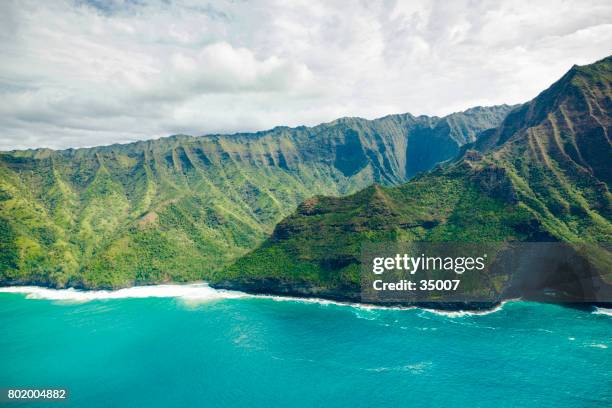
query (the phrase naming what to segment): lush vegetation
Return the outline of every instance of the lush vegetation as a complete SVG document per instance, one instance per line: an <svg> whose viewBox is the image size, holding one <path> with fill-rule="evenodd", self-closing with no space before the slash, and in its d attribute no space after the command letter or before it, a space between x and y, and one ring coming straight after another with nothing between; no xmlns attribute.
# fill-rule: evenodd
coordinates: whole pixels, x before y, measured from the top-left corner
<svg viewBox="0 0 612 408"><path fill-rule="evenodd" d="M393 115L372 121L355 118L346 118L311 128L279 128L253 134L219 135L199 137L175 136L158 140L86 149L55 151L45 149L0 153L0 282L4 284L35 283L57 286L74 286L115 288L137 284L205 279L215 276L238 257L255 248L269 236L275 224L294 210L299 203L317 194L337 196L352 193L375 182L387 185L405 182L417 172L456 155L463 144L473 141L480 131L498 125L512 107L501 106L489 108L476 108L442 118ZM290 273L301 274L308 271L295 267Z"/></svg>
<svg viewBox="0 0 612 408"><path fill-rule="evenodd" d="M612 242L612 196L609 191L612 180L612 143L610 137L612 126L612 56L593 65L573 68L564 77L532 101L512 111L497 129L484 132L476 142L466 146L458 159L396 187L373 186L344 198L318 197L305 201L296 212L279 223L270 239L258 248L215 276L217 284L224 287L259 288L264 281L274 290L311 293L337 296L340 292L359 296L359 253L363 242L455 241L464 242L536 241ZM612 264L601 269L603 282L612 283Z"/></svg>
<svg viewBox="0 0 612 408"><path fill-rule="evenodd" d="M612 56L593 65L574 68L532 101L510 111L510 107L478 108L441 118L394 115L372 121L349 117L312 128L280 128L254 134L218 135L202 137L176 136L155 141L67 151L34 150L0 154L0 280L4 283L38 283L57 286L118 287L136 284L207 279L219 286L357 298L359 289L359 251L364 242L460 241L465 242L537 241L612 242L611 158ZM612 282L612 266L603 268L602 282Z"/></svg>

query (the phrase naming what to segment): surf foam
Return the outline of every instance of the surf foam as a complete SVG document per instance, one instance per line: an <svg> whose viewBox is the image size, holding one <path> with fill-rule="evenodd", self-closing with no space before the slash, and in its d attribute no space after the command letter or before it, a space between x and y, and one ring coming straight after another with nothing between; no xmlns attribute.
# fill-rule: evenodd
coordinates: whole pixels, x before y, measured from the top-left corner
<svg viewBox="0 0 612 408"><path fill-rule="evenodd" d="M72 288L62 289L56 289L34 286L22 286L0 287L0 293L17 293L26 294L26 299L42 299L73 303L85 302L99 300L133 298L177 298L190 304L194 304L223 299L252 298L270 299L274 301L285 302L313 303L325 306L332 305L336 306L356 308L369 311L378 310L418 310L452 318L470 316L486 315L501 310L506 301L491 310L473 311L446 311L420 308L415 306L388 306L336 301L318 298L306 298L260 294L258 295L235 291L211 288L205 281L200 283L139 286L115 290L81 290Z"/></svg>
<svg viewBox="0 0 612 408"><path fill-rule="evenodd" d="M518 301L518 299L512 299L503 301L497 306L493 308L489 309L479 310L474 310L470 311L464 310L451 311L431 309L425 308L421 309L425 312L431 313L437 315L443 316L451 318L456 318L470 316L480 316L487 315L501 311L506 304L511 302Z"/></svg>
<svg viewBox="0 0 612 408"><path fill-rule="evenodd" d="M248 295L240 292L213 289L207 283L195 283L197 284L173 285L162 285L138 286L111 291L112 290L80 290L72 288L64 289L55 289L33 286L22 286L4 287L0 288L0 293L19 293L26 294L28 299L44 299L71 302L84 302L96 300L131 298L177 298L192 301L202 301L243 297Z"/></svg>
<svg viewBox="0 0 612 408"><path fill-rule="evenodd" d="M599 307L595 307L595 309L593 312L593 314L597 314L602 315L612 316L612 309L610 309Z"/></svg>

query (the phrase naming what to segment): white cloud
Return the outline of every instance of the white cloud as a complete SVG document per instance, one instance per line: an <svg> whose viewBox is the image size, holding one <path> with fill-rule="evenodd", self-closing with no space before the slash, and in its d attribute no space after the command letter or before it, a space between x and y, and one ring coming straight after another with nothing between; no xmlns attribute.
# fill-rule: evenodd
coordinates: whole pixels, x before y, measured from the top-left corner
<svg viewBox="0 0 612 408"><path fill-rule="evenodd" d="M257 130L280 125L310 125L344 116L375 117L398 112L441 115L477 105L526 102L558 78L574 64L587 64L610 54L612 41L612 4L608 1L423 1L348 2L323 0L239 2L229 1L115 1L51 0L44 2L8 0L0 4L0 149L42 147L62 148L105 144L157 137L175 133L197 134Z"/></svg>

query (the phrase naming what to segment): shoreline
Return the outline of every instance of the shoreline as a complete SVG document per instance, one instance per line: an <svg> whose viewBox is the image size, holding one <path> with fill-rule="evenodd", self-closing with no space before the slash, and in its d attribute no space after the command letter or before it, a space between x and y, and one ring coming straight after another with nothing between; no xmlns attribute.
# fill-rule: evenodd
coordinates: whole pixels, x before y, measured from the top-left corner
<svg viewBox="0 0 612 408"><path fill-rule="evenodd" d="M409 303L393 302L370 303L361 301L360 296L353 292L354 296L347 295L340 291L332 292L328 291L310 292L296 290L291 286L286 286L279 290L275 290L273 285L255 287L234 282L227 281L216 283L212 283L205 281L181 282L167 282L136 285L119 288L92 288L79 284L64 287L60 287L43 282L30 281L32 282L0 282L0 294L7 288L25 288L78 292L91 294L100 293L115 293L128 290L144 290L152 288L175 287L182 287L187 288L194 285L203 285L220 293L237 295L234 297L250 297L271 298L281 300L320 303L329 303L347 306L359 306L365 308L391 309L402 310L417 308L427 310L446 312L490 312L496 310L505 302L515 300L510 298L492 302L413 302ZM174 297L172 296L157 296L161 297Z"/></svg>
<svg viewBox="0 0 612 408"><path fill-rule="evenodd" d="M270 299L276 301L283 301L307 303L316 303L322 305L333 305L371 310L412 310L417 309L446 316L457 317L468 315L485 315L501 310L506 303L518 301L530 301L526 299L506 298L494 304L444 303L429 302L406 304L377 304L358 302L348 299L334 299L323 296L308 296L285 293L268 293L221 288L204 281L185 283L168 283L132 286L118 289L93 289L74 287L59 288L47 285L17 284L0 286L0 293L15 293L28 294L27 299L43 299L78 303L99 300L106 300L132 298L175 298L183 300L188 303L196 303L228 299L249 298ZM558 303L558 305L586 311L604 315L612 315L612 304L602 304L588 303L580 304Z"/></svg>
<svg viewBox="0 0 612 408"><path fill-rule="evenodd" d="M257 296L282 297L300 299L319 299L346 304L356 304L368 307L377 307L390 309L397 308L402 309L417 308L431 310L436 310L450 312L477 312L481 311L485 312L495 310L504 302L512 299L503 299L493 302L386 302L375 303L362 302L360 294L348 288L344 291L317 290L312 290L312 287L304 287L303 290L296 290L296 285L280 285L276 282L262 285L251 285L228 281L209 284L214 289L237 291ZM352 296L346 294L352 292Z"/></svg>
<svg viewBox="0 0 612 408"><path fill-rule="evenodd" d="M292 302L317 304L323 306L332 305L342 307L347 307L371 311L376 310L399 311L418 310L451 318L467 316L479 316L491 314L501 310L505 304L519 299L512 299L501 302L494 307L487 309L472 310L460 309L451 310L413 305L388 305L341 301L314 297L285 296L269 294L258 294L214 288L205 282L182 284L168 284L136 286L114 290L85 290L73 288L55 288L27 285L0 286L0 293L27 294L26 298L32 300L49 300L70 303L85 303L90 301L103 300L157 298L173 298L181 300L188 304L196 304L228 299L266 299L278 302Z"/></svg>

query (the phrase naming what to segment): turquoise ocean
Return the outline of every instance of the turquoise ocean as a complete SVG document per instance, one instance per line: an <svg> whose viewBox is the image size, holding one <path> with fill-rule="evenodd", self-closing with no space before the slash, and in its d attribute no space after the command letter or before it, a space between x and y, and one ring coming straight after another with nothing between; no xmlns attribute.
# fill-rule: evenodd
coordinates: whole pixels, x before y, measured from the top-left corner
<svg viewBox="0 0 612 408"><path fill-rule="evenodd" d="M487 314L435 312L416 308L405 310L371 308L323 302L249 296L213 290L204 285L133 288L116 292L55 291L37 288L0 289L0 387L68 388L68 401L30 404L9 402L4 406L101 407L397 407L612 407L612 311L604 309L575 309L554 305L512 301Z"/></svg>

